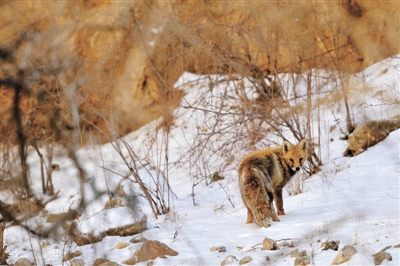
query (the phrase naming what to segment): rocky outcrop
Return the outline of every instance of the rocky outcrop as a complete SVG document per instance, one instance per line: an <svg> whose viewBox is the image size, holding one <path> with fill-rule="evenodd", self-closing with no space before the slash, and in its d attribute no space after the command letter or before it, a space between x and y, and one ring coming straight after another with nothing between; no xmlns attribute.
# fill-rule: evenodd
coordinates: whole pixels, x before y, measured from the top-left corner
<svg viewBox="0 0 400 266"><path fill-rule="evenodd" d="M158 1L124 2L87 0L80 2L20 2L6 1L1 3L2 17L0 104L0 136L3 141L16 142L18 129L31 139L42 139L57 140L70 138L73 132L79 130L75 136L80 142L95 141L108 141L113 137L127 134L153 119L170 114L179 103L183 95L179 90L174 90L174 84L184 71L201 74L214 73L230 74L235 73L259 79L281 72L301 72L311 68L325 68L355 73L378 61L400 52L398 44L399 28L399 6L395 2L351 0L289 3L280 1ZM21 125L15 124L15 119L20 119Z"/></svg>
<svg viewBox="0 0 400 266"><path fill-rule="evenodd" d="M393 131L400 128L400 114L391 119L381 120L375 120L369 121L362 125L356 127L354 131L348 136L348 146L344 152L344 156L352 157L357 155L363 152L368 148L373 146L382 141Z"/></svg>

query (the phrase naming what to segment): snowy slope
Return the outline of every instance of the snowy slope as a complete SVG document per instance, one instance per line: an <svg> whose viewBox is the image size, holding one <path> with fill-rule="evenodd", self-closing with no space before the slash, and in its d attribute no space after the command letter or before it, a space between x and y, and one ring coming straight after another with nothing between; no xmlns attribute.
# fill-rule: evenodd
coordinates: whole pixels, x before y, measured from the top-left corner
<svg viewBox="0 0 400 266"><path fill-rule="evenodd" d="M358 252L346 265L373 265L372 255L387 246L400 244L400 195L399 191L400 165L400 130L392 132L388 138L358 156L350 158L341 156L347 143L340 139L345 122L343 110L322 110L321 120L317 121L321 127L321 154L324 164L320 172L302 182L302 194L291 196L285 190L284 199L286 216L280 217L281 222L271 222L270 228L261 228L254 224L246 224L246 210L241 200L237 180L236 169L239 159L248 152L240 146L229 147L236 158L225 168L227 158L216 152L220 139L212 139L209 144L217 147L207 147L202 150L202 156L196 157L196 150L192 148L200 131L209 129L214 122L200 112L192 112L185 108L177 108L175 125L168 134L156 130L159 120L123 138L141 160L150 163L137 171L149 186L155 186L154 179L165 188L164 178L168 179L173 193L164 198L172 203L169 214L154 217L148 203L141 195L138 185L122 178L130 172L113 144L83 148L78 151L78 158L87 175L87 181L83 186L87 205L78 222L79 229L83 232L96 234L107 229L128 224L138 220L145 214L148 218L148 229L140 235L148 239L161 241L179 253L177 257L157 258L154 265L219 265L229 255L234 256L231 265L238 265L241 258L251 256L253 260L247 265L293 265L294 259L288 254L296 248L306 251L313 265L329 265L338 252L332 250L322 251L319 244L327 240L340 240L340 248L346 245L354 245ZM61 258L68 251L80 250L82 259L90 266L96 258L105 257L120 264L134 254L141 244L131 244L123 249L112 249L120 242L129 242L133 237L107 237L99 243L79 247L65 240L60 230L54 233L48 247L39 249L42 239L38 239L17 226L6 228L4 239L10 254L10 263L23 256L33 260L34 253L39 264L62 265ZM350 95L354 119L358 123L371 119L388 118L400 113L399 108L400 90L400 60L389 59L372 66L349 80L354 88ZM61 189L60 196L45 207L49 213L63 212L78 205L80 193L77 171L70 160L61 154L52 161L60 165L60 171L53 173L55 190ZM120 183L126 196L123 207L102 210L110 192L115 191ZM40 174L39 159L32 150L28 161L34 190L40 195ZM296 247L283 247L274 251L261 250L264 237L279 240L293 241ZM220 170L226 179L208 185L204 182L197 182L206 175ZM392 248L387 250L392 256L393 261L384 261L382 265L400 265L400 248ZM271 133L256 146L261 147L267 143L280 143L281 139ZM176 85L183 88L187 83L200 77L186 73ZM198 96L190 92L204 89L199 85L187 93L185 104L191 105ZM45 228L51 226L42 216L28 221L30 225L40 224ZM133 163L125 146L120 140L121 153L129 162ZM226 246L226 252L210 252L212 246ZM297 89L300 94L306 89L300 82ZM328 83L323 89L329 91L335 86ZM239 132L227 132L226 139ZM340 125L334 131L329 130L331 125ZM155 145L149 136L157 136ZM356 91L361 89L367 92L360 94ZM106 193L96 195L95 190ZM164 146L168 137L168 149ZM315 125L313 135L318 133Z"/></svg>

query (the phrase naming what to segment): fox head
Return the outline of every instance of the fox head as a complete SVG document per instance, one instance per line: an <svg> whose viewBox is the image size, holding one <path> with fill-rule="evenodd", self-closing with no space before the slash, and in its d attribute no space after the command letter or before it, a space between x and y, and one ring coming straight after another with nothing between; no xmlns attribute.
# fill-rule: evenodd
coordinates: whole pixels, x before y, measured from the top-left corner
<svg viewBox="0 0 400 266"><path fill-rule="evenodd" d="M289 141L285 140L282 145L282 157L285 161L288 166L295 172L299 171L302 165L306 160L308 156L308 143L306 139L303 139L296 145L291 144Z"/></svg>

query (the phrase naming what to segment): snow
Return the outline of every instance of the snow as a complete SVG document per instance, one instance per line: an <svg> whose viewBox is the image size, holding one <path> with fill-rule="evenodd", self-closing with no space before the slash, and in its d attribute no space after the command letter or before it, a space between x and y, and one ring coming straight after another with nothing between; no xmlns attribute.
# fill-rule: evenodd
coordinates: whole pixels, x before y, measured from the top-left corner
<svg viewBox="0 0 400 266"><path fill-rule="evenodd" d="M340 240L340 248L346 245L354 245L358 252L345 265L373 265L372 255L386 247L400 244L400 196L399 189L400 167L400 130L393 131L386 139L357 156L351 158L341 156L346 146L346 141L340 139L343 135L340 129L345 127L344 108L332 108L322 109L320 118L313 112L313 137L318 136L317 122L322 129L320 150L323 164L320 172L302 181L302 193L290 197L288 191L284 191L284 203L286 215L280 217L281 222L271 222L270 228L261 228L254 224L245 224L247 214L240 195L237 181L236 168L241 157L254 148L243 145L232 145L224 148L220 145L236 135L245 134L245 130L229 131L222 128L235 121L224 120L184 107L197 105L196 101L202 92L210 111L221 112L230 112L235 101L229 91L208 88L198 81L204 77L185 73L177 83L175 87L184 88L187 93L182 106L175 111L176 122L168 134L161 130L157 130L158 120L113 143L81 148L77 153L78 161L85 172L85 181L82 186L78 176L78 170L63 152L58 152L52 162L60 165L60 171L53 172L55 191L60 190L59 197L46 206L46 211L53 213L65 212L79 206L83 190L85 208L78 220L78 227L82 232L96 235L105 230L129 224L147 216L148 229L139 236L162 242L178 252L178 256L154 259L154 265L219 265L227 256L234 255L231 265L239 265L239 260L246 256L254 258L248 265L294 265L294 260L289 253L296 248L306 251L313 265L330 265L338 252L331 250L323 251L320 247L321 242L328 240ZM62 256L69 251L81 250L81 257L88 265L92 265L95 259L103 257L120 264L140 248L141 243L132 244L123 249L113 249L119 242L127 242L134 237L107 236L99 243L79 246L66 239L61 230L55 229L51 232L48 247L39 248L44 239L38 238L19 226L10 226L5 230L4 241L10 255L9 262L15 262L18 258L26 257L33 261L34 255L38 264L61 265ZM385 119L399 114L400 84L400 59L390 58L374 65L349 79L353 89L349 94L355 123L359 124L369 119ZM170 203L170 210L167 214L155 216L134 178L129 172L126 162L131 166L136 166L137 172L147 186L158 189L162 200ZM36 195L41 195L39 156L31 149L28 158L32 188ZM264 237L279 240L295 241L296 247L283 247L274 251L261 250ZM115 195L120 184L126 196L121 207L103 209L111 194ZM255 145L259 148L281 142L281 137L270 133ZM212 136L206 146L199 146L199 132L209 132L217 129L224 133ZM392 261L384 260L383 265L400 265L400 248L392 248L387 250L392 256ZM53 226L46 222L44 216L40 215L27 221L28 226L42 225L44 230ZM214 109L214 96L224 96L226 109ZM217 171L224 176L224 180L209 184L210 175ZM313 80L313 86L322 85L326 73L319 71L319 77ZM296 84L296 94L305 95L305 82ZM336 87L333 82L320 86L321 91L329 92ZM226 246L226 252L210 252L212 246ZM224 79L218 76L206 76L203 81ZM254 92L245 89L248 99L255 99ZM8 201L12 195L2 192L1 200ZM217 87L229 86L233 82L216 83ZM291 79L281 75L282 82L289 84ZM167 179L172 190L169 194L161 192L167 190ZM329 131L332 125L337 125L336 129ZM288 140L294 140L288 131ZM362 88L366 93L357 93ZM227 159L230 155L234 155L232 160ZM244 80L244 87L250 85ZM225 149L231 153L224 154Z"/></svg>

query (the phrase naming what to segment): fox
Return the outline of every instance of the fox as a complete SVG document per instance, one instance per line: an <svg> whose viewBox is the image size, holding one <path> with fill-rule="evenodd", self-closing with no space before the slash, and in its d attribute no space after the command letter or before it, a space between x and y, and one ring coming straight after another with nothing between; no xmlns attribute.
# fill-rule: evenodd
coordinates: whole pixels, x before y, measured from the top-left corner
<svg viewBox="0 0 400 266"><path fill-rule="evenodd" d="M269 222L271 218L275 223L280 221L278 215L286 215L283 206L282 189L288 182L301 168L308 157L308 141L304 138L296 146L285 139L281 146L255 151L243 157L239 164L238 173L239 186L242 199L247 209L247 218L246 223L250 223L254 222L261 227L269 227ZM273 203L275 201L277 212L275 210Z"/></svg>

